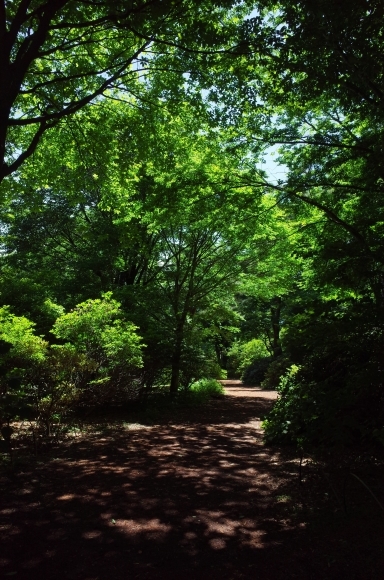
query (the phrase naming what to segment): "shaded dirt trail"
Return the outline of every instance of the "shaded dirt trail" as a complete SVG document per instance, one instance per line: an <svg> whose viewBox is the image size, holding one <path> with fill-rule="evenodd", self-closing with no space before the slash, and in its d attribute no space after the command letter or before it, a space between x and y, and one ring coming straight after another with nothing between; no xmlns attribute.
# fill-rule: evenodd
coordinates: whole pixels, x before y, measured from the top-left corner
<svg viewBox="0 0 384 580"><path fill-rule="evenodd" d="M301 536L306 533L303 523L287 511L282 490L286 484L297 478L297 457L264 448L261 437L260 420L272 403L276 393L228 384L226 398L212 401L205 409L186 409L164 418L153 425L125 424L71 441L33 465L27 465L15 475L2 477L0 516L0 577L14 577L18 579L119 580L132 578L153 579L219 579L254 578L265 580L296 578L314 578L316 566L304 552L309 548L302 543Z"/></svg>

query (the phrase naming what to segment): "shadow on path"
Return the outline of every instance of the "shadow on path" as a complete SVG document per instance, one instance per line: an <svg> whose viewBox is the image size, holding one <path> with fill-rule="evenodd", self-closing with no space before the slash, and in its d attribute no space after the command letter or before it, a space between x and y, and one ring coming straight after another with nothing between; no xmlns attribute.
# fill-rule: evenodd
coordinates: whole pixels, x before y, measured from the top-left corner
<svg viewBox="0 0 384 580"><path fill-rule="evenodd" d="M302 539L306 532L303 523L286 510L281 492L286 483L297 477L297 457L265 448L261 440L260 418L271 404L274 394L233 386L225 399L212 402L204 413L197 409L187 411L180 421L175 417L168 424L148 425L129 425L80 438L58 451L59 455L28 467L10 479L3 476L0 513L0 577L14 577L18 579L121 580L130 578L151 579L218 579L255 578L259 580L316 578L316 563L308 559Z"/></svg>

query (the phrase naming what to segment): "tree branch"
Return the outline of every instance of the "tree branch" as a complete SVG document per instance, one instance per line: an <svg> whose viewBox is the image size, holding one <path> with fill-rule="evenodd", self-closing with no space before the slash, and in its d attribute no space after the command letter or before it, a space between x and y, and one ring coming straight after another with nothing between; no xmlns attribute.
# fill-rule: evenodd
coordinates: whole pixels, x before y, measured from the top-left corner
<svg viewBox="0 0 384 580"><path fill-rule="evenodd" d="M19 155L19 156L12 164L8 165L4 162L0 175L1 179L11 174L18 169L21 165L29 156L33 154L44 132L49 128L53 127L56 123L48 125L43 121L40 125L33 137L27 149Z"/></svg>
<svg viewBox="0 0 384 580"><path fill-rule="evenodd" d="M78 101L73 101L60 111L28 119L9 119L9 126L25 126L33 124L47 122L61 119L76 112L88 104L95 98L103 94L105 90L107 90L112 82L118 79L127 68L138 56L147 45L147 43L139 48L132 57L131 57L120 66L118 70L103 83L100 86L97 90Z"/></svg>

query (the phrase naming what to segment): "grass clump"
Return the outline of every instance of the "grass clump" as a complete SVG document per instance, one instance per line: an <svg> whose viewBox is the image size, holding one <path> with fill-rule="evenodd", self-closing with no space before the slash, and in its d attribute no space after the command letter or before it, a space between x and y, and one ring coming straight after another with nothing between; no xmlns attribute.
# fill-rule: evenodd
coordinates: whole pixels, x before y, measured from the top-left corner
<svg viewBox="0 0 384 580"><path fill-rule="evenodd" d="M203 401L211 397L220 397L224 396L224 389L220 382L215 379L203 378L193 383L190 388L190 392L193 396L202 400Z"/></svg>

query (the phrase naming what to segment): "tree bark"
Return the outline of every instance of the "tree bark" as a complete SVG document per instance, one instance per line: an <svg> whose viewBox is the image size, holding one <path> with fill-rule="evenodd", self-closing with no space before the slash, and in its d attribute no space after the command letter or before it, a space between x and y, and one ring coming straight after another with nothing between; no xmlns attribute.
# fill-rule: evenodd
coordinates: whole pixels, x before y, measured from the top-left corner
<svg viewBox="0 0 384 580"><path fill-rule="evenodd" d="M184 328L186 320L186 315L184 312L177 324L175 332L175 340L174 347L172 355L171 364L171 373L170 392L171 396L175 396L179 388L180 380L181 361L182 353L182 346L184 334Z"/></svg>
<svg viewBox="0 0 384 580"><path fill-rule="evenodd" d="M183 335L181 329L178 329L176 336L175 347L172 356L171 369L171 373L170 392L171 396L175 396L177 393L179 387L180 377L181 360L182 350L182 341Z"/></svg>
<svg viewBox="0 0 384 580"><path fill-rule="evenodd" d="M175 396L178 392L180 377L180 368L181 352L174 352L172 359L172 367L170 387L170 392L171 396Z"/></svg>
<svg viewBox="0 0 384 580"><path fill-rule="evenodd" d="M280 317L282 302L281 297L276 297L271 305L270 311L271 313L271 320L273 337L272 342L273 358L277 358L282 355L282 349L280 339Z"/></svg>

